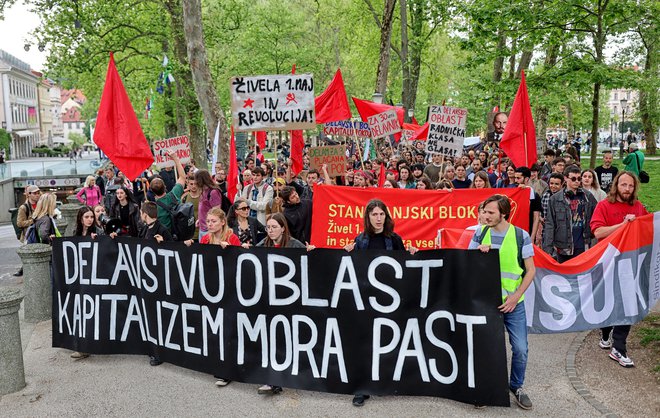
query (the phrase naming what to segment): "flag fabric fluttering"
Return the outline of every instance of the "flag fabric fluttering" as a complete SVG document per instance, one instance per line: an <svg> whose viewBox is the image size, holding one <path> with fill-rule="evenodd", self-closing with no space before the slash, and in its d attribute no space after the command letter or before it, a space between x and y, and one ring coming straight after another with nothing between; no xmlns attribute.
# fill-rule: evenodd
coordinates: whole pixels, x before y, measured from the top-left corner
<svg viewBox="0 0 660 418"><path fill-rule="evenodd" d="M93 137L94 142L129 180L133 181L145 170L153 164L154 158L151 149L141 128L139 122L115 65L113 53L111 53L104 87L99 107L96 125Z"/></svg>
<svg viewBox="0 0 660 418"><path fill-rule="evenodd" d="M411 139L414 140L426 140L428 136L429 124L427 121L426 123L416 130L415 131Z"/></svg>
<svg viewBox="0 0 660 418"><path fill-rule="evenodd" d="M305 144L302 130L295 130L290 132L290 145L291 171L294 176L304 169L303 156L303 152ZM294 64L291 71L292 75L296 73L296 64Z"/></svg>
<svg viewBox="0 0 660 418"><path fill-rule="evenodd" d="M500 144L501 149L505 152L516 167L524 166L529 167L537 161L537 155L535 129L525 78L524 70L522 71L520 85L510 113L508 119Z"/></svg>
<svg viewBox="0 0 660 418"><path fill-rule="evenodd" d="M233 125L231 128L230 145L229 154L229 165L227 175L227 196L233 204L238 191L239 173L236 148L234 132Z"/></svg>
<svg viewBox="0 0 660 418"><path fill-rule="evenodd" d="M156 90L159 94L163 94L165 85L169 85L175 82L175 77L171 74L172 68L169 62L167 55L164 55L162 64L163 70L159 75L157 83Z"/></svg>
<svg viewBox="0 0 660 418"><path fill-rule="evenodd" d="M315 98L315 110L316 124L338 121L347 120L352 117L346 94L345 87L340 69L338 69L335 75L325 91Z"/></svg>
<svg viewBox="0 0 660 418"><path fill-rule="evenodd" d="M304 166L303 160L304 140L303 134L302 130L296 130L290 131L291 141L291 169L292 175L296 175L303 170Z"/></svg>
<svg viewBox="0 0 660 418"><path fill-rule="evenodd" d="M378 179L378 187L383 187L384 184L386 179L386 168L384 162L382 165L381 163Z"/></svg>
<svg viewBox="0 0 660 418"><path fill-rule="evenodd" d="M265 149L266 145L267 134L266 131L256 131L255 134L255 138L257 143L262 151Z"/></svg>

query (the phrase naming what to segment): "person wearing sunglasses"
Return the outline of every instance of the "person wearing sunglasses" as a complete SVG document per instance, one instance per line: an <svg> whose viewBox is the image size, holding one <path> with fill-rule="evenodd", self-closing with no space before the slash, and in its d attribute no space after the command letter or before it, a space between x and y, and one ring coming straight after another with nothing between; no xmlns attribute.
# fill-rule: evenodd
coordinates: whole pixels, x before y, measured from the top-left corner
<svg viewBox="0 0 660 418"><path fill-rule="evenodd" d="M229 226L239 238L241 244L248 244L250 247L256 245L262 238L266 236L266 230L263 224L255 217L249 216L250 210L247 200L242 198L238 198L231 207L227 218Z"/></svg>
<svg viewBox="0 0 660 418"><path fill-rule="evenodd" d="M590 226L591 218L597 203L593 195L581 187L581 169L574 165L568 167L565 172L566 185L564 189L552 195L548 201L548 208L543 232L542 249L552 255L555 250L557 262L562 263L575 257L589 248L589 244L593 236Z"/></svg>

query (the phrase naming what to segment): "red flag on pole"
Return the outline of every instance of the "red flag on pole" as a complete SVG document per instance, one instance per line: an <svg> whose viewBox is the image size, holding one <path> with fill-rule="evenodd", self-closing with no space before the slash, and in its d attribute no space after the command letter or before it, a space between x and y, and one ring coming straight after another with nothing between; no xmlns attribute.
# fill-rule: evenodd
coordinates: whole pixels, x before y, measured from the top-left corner
<svg viewBox="0 0 660 418"><path fill-rule="evenodd" d="M378 179L378 187L383 187L384 184L386 179L386 172L385 163L383 163L382 165L381 163Z"/></svg>
<svg viewBox="0 0 660 418"><path fill-rule="evenodd" d="M323 93L315 98L315 107L316 123L324 123L351 119L351 115L352 117L345 90L345 87L340 69L338 69L333 79Z"/></svg>
<svg viewBox="0 0 660 418"><path fill-rule="evenodd" d="M520 85L509 116L500 144L501 149L507 154L516 167L524 166L529 167L537 161L537 156L535 130L525 79L524 71L522 71Z"/></svg>
<svg viewBox="0 0 660 418"><path fill-rule="evenodd" d="M233 203L238 191L239 172L236 151L235 139L233 125L231 128L230 146L229 153L229 166L227 176L227 196L232 203Z"/></svg>
<svg viewBox="0 0 660 418"><path fill-rule="evenodd" d="M425 124L420 127L416 130L415 131L411 139L414 140L426 140L428 136L429 124L427 121Z"/></svg>
<svg viewBox="0 0 660 418"><path fill-rule="evenodd" d="M294 176L304 169L303 158L303 152L305 144L302 130L296 130L294 131L290 131L291 139L291 159L292 161L291 168L292 173Z"/></svg>
<svg viewBox="0 0 660 418"><path fill-rule="evenodd" d="M153 164L154 160L150 147L142 131L134 110L116 68L112 52L110 57L105 84L101 98L93 140L96 144L123 173L129 180L133 181L145 170Z"/></svg>
<svg viewBox="0 0 660 418"><path fill-rule="evenodd" d="M266 142L267 134L265 131L257 131L255 134L256 139L257 143L262 151L264 150L266 146Z"/></svg>

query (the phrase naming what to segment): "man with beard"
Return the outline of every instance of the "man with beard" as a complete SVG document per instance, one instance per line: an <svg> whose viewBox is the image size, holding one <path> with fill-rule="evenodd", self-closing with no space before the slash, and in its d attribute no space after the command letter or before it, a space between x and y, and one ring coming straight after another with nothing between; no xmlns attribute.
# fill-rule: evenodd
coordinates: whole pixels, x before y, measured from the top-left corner
<svg viewBox="0 0 660 418"><path fill-rule="evenodd" d="M610 186L614 178L618 173L618 168L613 166L612 167L613 158L613 154L611 150L604 150L603 153L603 164L595 168L595 171L598 177L598 181L601 187L605 192L609 192Z"/></svg>
<svg viewBox="0 0 660 418"><path fill-rule="evenodd" d="M491 150L499 148L499 143L502 138L508 119L508 115L504 112L499 112L494 115L493 122L493 131L488 133L487 138L487 145Z"/></svg>
<svg viewBox="0 0 660 418"><path fill-rule="evenodd" d="M284 203L284 209L283 213L287 221L291 236L304 243L309 243L311 236L312 201L307 199L301 199L295 189L290 186L285 186L281 192L281 196Z"/></svg>
<svg viewBox="0 0 660 418"><path fill-rule="evenodd" d="M607 198L597 204L591 219L591 229L598 240L604 239L629 222L633 222L637 216L649 214L637 197L639 186L639 180L634 173L627 171L621 171L614 179ZM626 342L631 326L626 324L617 326L601 328L602 335L599 345L602 349L611 349L609 357L624 367L633 367L634 363L627 355Z"/></svg>

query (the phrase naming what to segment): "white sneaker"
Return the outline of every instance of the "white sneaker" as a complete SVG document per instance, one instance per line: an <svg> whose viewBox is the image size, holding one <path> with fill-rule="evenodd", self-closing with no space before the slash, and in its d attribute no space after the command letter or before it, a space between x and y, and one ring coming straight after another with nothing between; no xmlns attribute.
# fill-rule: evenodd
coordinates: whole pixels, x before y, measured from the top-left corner
<svg viewBox="0 0 660 418"><path fill-rule="evenodd" d="M219 378L218 377L215 383L216 386L221 387L227 386L230 382L230 380Z"/></svg>
<svg viewBox="0 0 660 418"><path fill-rule="evenodd" d="M611 349L612 347L612 339L610 335L610 338L607 340L603 340L601 336L601 338L599 342L599 347L603 349Z"/></svg>
<svg viewBox="0 0 660 418"><path fill-rule="evenodd" d="M619 351L612 347L609 357L614 360L618 362L621 366L626 367L633 367L634 363L629 357L622 355Z"/></svg>

